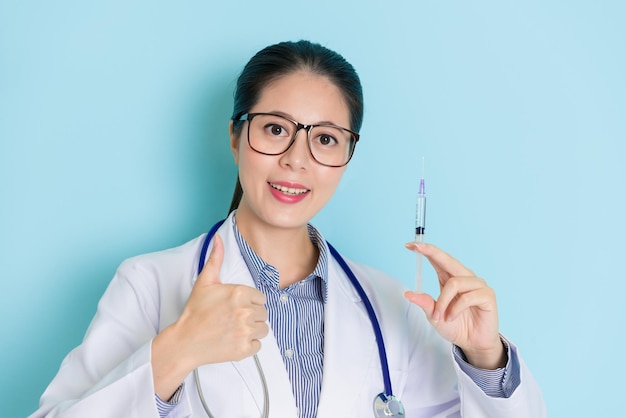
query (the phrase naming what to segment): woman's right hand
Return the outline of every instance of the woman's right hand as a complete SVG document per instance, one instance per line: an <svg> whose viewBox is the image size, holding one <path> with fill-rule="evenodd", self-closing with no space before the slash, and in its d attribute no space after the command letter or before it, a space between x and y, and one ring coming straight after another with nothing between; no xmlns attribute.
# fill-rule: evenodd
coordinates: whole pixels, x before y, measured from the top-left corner
<svg viewBox="0 0 626 418"><path fill-rule="evenodd" d="M224 248L220 237L216 234L209 258L195 283L186 305L178 320L155 337L152 344L152 366L156 393L164 400L168 400L184 379L193 369L206 364L240 360L256 354L261 348L260 340L268 334L269 328L266 322L268 315L265 306L265 295L255 288L243 285L222 284L219 274L224 255Z"/></svg>

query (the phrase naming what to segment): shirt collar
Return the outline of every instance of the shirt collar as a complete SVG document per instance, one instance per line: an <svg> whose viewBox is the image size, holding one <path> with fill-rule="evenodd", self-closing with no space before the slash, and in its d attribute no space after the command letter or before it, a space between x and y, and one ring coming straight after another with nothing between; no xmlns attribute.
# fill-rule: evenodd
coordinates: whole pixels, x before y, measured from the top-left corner
<svg viewBox="0 0 626 418"><path fill-rule="evenodd" d="M267 263L255 253L245 240L238 229L234 216L232 216L232 225L234 234L240 251L255 283L258 288L260 280L270 281L269 285L277 289L279 285L279 279L278 272L275 267ZM310 224L308 224L308 233L312 243L317 246L319 253L318 261L313 271L305 280L309 280L315 277L320 278L322 283L322 292L324 303L327 299L328 265L328 261L329 249L326 241L318 230Z"/></svg>

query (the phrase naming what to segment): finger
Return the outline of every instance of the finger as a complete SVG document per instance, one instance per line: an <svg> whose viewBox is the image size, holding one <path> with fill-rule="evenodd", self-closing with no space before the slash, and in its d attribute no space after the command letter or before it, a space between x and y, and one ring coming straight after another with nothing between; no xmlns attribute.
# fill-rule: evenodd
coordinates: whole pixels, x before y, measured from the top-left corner
<svg viewBox="0 0 626 418"><path fill-rule="evenodd" d="M495 292L489 287L483 287L476 290L467 292L460 295L452 302L448 308L448 312L446 316L446 320L454 320L464 311L470 308L477 308L486 311L492 311L495 307Z"/></svg>
<svg viewBox="0 0 626 418"><path fill-rule="evenodd" d="M251 339L254 340L259 340L265 337L269 334L269 326L264 322L260 323L259 323L255 326L253 331L251 335Z"/></svg>
<svg viewBox="0 0 626 418"><path fill-rule="evenodd" d="M259 339L255 339L250 342L249 353L248 357L249 356L251 356L259 352L261 348L261 343Z"/></svg>
<svg viewBox="0 0 626 418"><path fill-rule="evenodd" d="M450 304L461 296L462 294L486 287L485 281L472 275L471 277L451 277L442 288L440 295L435 305L435 312L433 315L438 318L448 318L448 309Z"/></svg>
<svg viewBox="0 0 626 418"><path fill-rule="evenodd" d="M215 235L211 252L200 275L197 280L203 284L207 285L214 284L220 284L221 280L219 274L223 261L224 255L224 250L223 243L219 235Z"/></svg>
<svg viewBox="0 0 626 418"><path fill-rule="evenodd" d="M260 351L261 347L261 343L259 339L253 339L242 343L238 346L231 350L226 357L230 361L239 361L254 355Z"/></svg>
<svg viewBox="0 0 626 418"><path fill-rule="evenodd" d="M434 267L436 271L444 271L450 274L450 276L474 276L475 273L463 265L463 264L446 252L431 244L421 243L408 243L404 246L412 251L416 251L424 255Z"/></svg>
<svg viewBox="0 0 626 418"><path fill-rule="evenodd" d="M424 293L418 293L410 291L404 292L404 297L409 301L415 304L421 308L424 312L428 320L432 320L435 307L435 302L433 298L429 295Z"/></svg>
<svg viewBox="0 0 626 418"><path fill-rule="evenodd" d="M443 287L447 281L451 276L451 274L443 269L441 266L431 259L426 256L427 259L435 271L437 275L440 286ZM422 253L419 249L422 244L419 244L415 242L410 242L406 244L405 243L405 247L413 252Z"/></svg>
<svg viewBox="0 0 626 418"><path fill-rule="evenodd" d="M452 276L449 272L445 271L442 267L435 263L430 259L427 256L426 258L429 262L435 271L437 275L440 286L441 289L445 284Z"/></svg>
<svg viewBox="0 0 626 418"><path fill-rule="evenodd" d="M253 305L253 313L252 317L255 323L256 322L266 322L268 319L268 313L267 309L263 306L259 305Z"/></svg>
<svg viewBox="0 0 626 418"><path fill-rule="evenodd" d="M266 297L264 293L257 289L251 287L250 302L255 305L259 305L263 307L264 311L265 310L264 306L266 303Z"/></svg>

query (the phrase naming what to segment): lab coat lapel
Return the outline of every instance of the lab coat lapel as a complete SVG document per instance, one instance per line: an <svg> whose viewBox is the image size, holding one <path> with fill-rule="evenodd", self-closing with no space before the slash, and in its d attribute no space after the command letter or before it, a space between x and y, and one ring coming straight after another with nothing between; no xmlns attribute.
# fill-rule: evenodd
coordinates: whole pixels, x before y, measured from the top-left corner
<svg viewBox="0 0 626 418"><path fill-rule="evenodd" d="M261 349L258 356L269 390L271 417L279 417L292 418L297 415L296 405L288 375L281 356L274 334L271 330L267 337L261 340ZM242 257L232 227L230 216L218 231L224 243L225 252L224 261L220 273L223 283L241 284L255 287L254 282ZM242 361L231 363L243 381L241 382L249 389L262 412L264 403L263 385L253 358L251 357Z"/></svg>
<svg viewBox="0 0 626 418"><path fill-rule="evenodd" d="M354 412L354 406L363 388L370 367L376 367L377 353L374 333L365 308L358 295L336 261L332 258L329 266L328 297L325 309L324 332L324 356L323 379L318 410L318 417L352 416Z"/></svg>

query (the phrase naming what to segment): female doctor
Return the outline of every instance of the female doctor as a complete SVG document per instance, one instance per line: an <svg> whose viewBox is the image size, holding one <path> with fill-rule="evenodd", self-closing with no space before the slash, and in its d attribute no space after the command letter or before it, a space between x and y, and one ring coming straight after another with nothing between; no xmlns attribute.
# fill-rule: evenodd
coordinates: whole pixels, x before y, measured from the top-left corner
<svg viewBox="0 0 626 418"><path fill-rule="evenodd" d="M230 128L230 144L239 176L230 214L215 230L174 249L132 258L121 265L102 298L83 342L65 358L56 377L46 390L33 417L288 417L368 417L372 416L445 417L544 417L545 411L541 393L514 345L499 334L495 292L463 264L435 246L407 244L409 250L421 252L436 270L440 284L440 297L406 291L400 282L365 265L340 258L309 221L330 200L354 152L363 115L362 90L356 71L339 54L307 41L278 43L262 50L251 59L238 79Z"/></svg>

